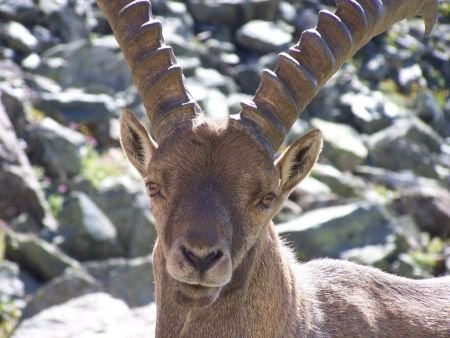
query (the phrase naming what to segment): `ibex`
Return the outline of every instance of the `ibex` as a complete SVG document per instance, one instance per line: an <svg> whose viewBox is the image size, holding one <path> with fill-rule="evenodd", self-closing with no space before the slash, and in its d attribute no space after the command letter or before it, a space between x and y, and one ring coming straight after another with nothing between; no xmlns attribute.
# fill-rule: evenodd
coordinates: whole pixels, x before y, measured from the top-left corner
<svg viewBox="0 0 450 338"><path fill-rule="evenodd" d="M213 121L205 117L185 87L182 69L177 64L171 48L163 44L161 21L153 20L149 0L97 0L98 5L107 18L130 68L151 124L153 139L130 111L123 111L120 121L121 144L128 158L143 177L150 197L158 236L153 252L157 310L156 337L425 337L450 337L450 278L417 281L391 275L372 268L338 260L324 259L301 264L296 262L291 252L280 240L271 220L295 186L307 176L323 148L320 130L312 130L289 146L277 160L273 159L286 134L300 113L337 69L373 37L383 32L392 24L410 16L419 15L424 18L426 34L430 33L437 17L437 0L337 0L337 12L321 11L316 29L304 31L298 43L287 52L279 54L275 70L262 72L260 85L251 101L243 103L241 112L223 121Z"/></svg>

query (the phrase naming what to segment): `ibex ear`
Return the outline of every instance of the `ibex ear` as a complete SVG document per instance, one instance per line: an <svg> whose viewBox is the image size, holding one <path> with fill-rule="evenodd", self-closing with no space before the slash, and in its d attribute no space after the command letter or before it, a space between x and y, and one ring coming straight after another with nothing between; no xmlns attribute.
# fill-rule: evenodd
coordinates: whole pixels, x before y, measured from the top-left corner
<svg viewBox="0 0 450 338"><path fill-rule="evenodd" d="M320 130L314 129L309 132L297 140L287 148L275 164L279 168L281 176L281 183L282 193L290 193L292 189L302 181L309 173L316 162L321 151L323 142Z"/></svg>
<svg viewBox="0 0 450 338"><path fill-rule="evenodd" d="M146 130L130 110L123 110L120 119L120 140L122 148L128 158L141 175L145 177L148 164L151 158L153 151L157 148L157 144L150 136Z"/></svg>

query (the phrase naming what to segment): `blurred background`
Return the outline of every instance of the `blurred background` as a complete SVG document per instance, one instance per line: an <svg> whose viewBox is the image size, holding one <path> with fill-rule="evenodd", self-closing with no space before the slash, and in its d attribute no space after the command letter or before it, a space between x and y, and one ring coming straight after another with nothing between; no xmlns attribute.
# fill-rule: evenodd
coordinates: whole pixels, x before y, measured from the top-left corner
<svg viewBox="0 0 450 338"><path fill-rule="evenodd" d="M155 233L149 202L137 172L125 160L118 143L118 116L122 107L129 107L148 125L141 102L111 31L92 0L0 0L0 337L6 337L19 325L12 337L82 337L97 334L104 337L150 337L155 314L151 254ZM450 4L444 1L439 8L439 21L430 37L423 37L423 21L417 18L402 22L372 41L338 72L303 113L287 139L287 144L311 128L321 128L325 139L324 150L312 174L296 189L275 221L281 234L295 251L300 261L325 256L351 260L403 276L422 278L450 274L450 62ZM152 1L154 14L163 21L165 39L173 48L184 70L189 90L210 116L220 118L239 111L239 101L251 97L258 85L260 70L274 65L276 54L297 41L302 31L315 26L319 9L334 9L332 0L210 0Z"/></svg>

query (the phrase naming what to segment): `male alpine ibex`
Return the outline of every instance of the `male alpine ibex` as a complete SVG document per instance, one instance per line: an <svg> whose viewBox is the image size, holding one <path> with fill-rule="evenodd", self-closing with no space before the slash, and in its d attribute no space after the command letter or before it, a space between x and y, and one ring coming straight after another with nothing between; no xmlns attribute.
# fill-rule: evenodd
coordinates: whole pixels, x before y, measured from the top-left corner
<svg viewBox="0 0 450 338"><path fill-rule="evenodd" d="M242 104L242 111L221 122L212 121L205 117L185 87L181 68L177 65L171 48L163 44L161 22L152 19L149 0L96 0L107 18L123 52L143 101L150 121L154 140L130 111L124 111L121 117L121 144L127 156L145 180L155 218L158 237L153 254L157 309L156 337L450 337L450 278L417 281L390 275L375 269L343 261L327 259L298 264L279 238L271 220L294 187L307 176L319 156L322 145L320 130L312 130L295 142L274 162L274 156L284 137L300 113L337 69L371 39L394 23L410 16L419 15L424 18L426 34L430 32L436 20L438 0L337 0L337 12L321 11L317 28L303 32L298 43L286 53L280 53L275 71L263 70L259 88L251 101Z"/></svg>

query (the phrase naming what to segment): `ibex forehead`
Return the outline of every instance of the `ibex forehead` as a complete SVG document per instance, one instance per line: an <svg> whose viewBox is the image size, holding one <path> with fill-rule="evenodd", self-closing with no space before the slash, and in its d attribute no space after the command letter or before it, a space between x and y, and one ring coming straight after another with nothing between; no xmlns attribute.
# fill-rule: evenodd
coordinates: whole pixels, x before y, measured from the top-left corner
<svg viewBox="0 0 450 338"><path fill-rule="evenodd" d="M270 185L272 181L276 182L279 175L273 161L271 154L265 152L259 143L255 142L253 138L243 131L228 125L227 121L218 122L203 118L199 122L186 122L175 129L173 133L160 144L154 153L148 167L148 179L156 178L175 184L182 184L186 187L192 184L222 184L232 183L235 188L247 194L261 185ZM239 183L246 184L240 187Z"/></svg>

